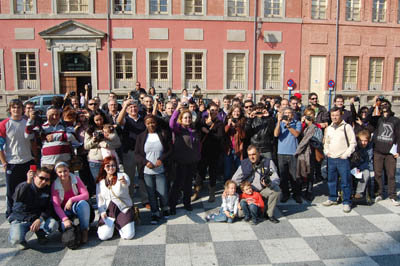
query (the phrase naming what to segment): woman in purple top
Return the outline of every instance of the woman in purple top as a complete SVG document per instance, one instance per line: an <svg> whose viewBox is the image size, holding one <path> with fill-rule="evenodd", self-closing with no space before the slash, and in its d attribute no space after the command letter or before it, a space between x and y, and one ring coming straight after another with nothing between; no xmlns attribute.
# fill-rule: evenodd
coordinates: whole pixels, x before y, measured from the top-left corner
<svg viewBox="0 0 400 266"><path fill-rule="evenodd" d="M190 199L192 191L192 181L196 172L197 164L200 159L200 146L199 137L192 124L192 113L187 109L184 110L180 102L170 119L170 127L173 133L173 137L174 151L173 156L176 166L176 178L173 184L170 196L170 214L172 215L176 214L176 207L179 191L182 186L184 193L183 201L184 207L187 211L192 211Z"/></svg>

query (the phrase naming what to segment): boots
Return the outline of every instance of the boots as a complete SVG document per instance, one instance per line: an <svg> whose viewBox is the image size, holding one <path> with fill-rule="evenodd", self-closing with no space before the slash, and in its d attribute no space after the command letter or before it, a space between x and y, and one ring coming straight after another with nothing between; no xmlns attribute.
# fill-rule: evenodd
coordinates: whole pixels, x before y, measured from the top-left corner
<svg viewBox="0 0 400 266"><path fill-rule="evenodd" d="M215 200L215 186L213 187L209 186L209 197L208 202L214 202Z"/></svg>
<svg viewBox="0 0 400 266"><path fill-rule="evenodd" d="M201 186L199 185L195 185L194 190L194 192L192 196L191 197L191 202L192 202L198 199L201 188Z"/></svg>
<svg viewBox="0 0 400 266"><path fill-rule="evenodd" d="M81 244L86 244L88 241L88 229L84 230L82 230L81 235Z"/></svg>

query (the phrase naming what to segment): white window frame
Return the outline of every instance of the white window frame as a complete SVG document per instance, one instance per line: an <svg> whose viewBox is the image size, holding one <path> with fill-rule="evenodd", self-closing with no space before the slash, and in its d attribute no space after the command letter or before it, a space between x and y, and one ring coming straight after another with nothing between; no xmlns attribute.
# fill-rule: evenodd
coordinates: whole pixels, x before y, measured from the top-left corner
<svg viewBox="0 0 400 266"><path fill-rule="evenodd" d="M181 86L182 88L186 88L189 90L193 88L196 85L203 90L206 89L207 79L207 74L206 76L207 70L207 50L205 49L181 49ZM200 81L192 81L188 82L190 83L188 87L186 85L187 81L186 80L186 67L185 54L188 53L202 53L202 80Z"/></svg>
<svg viewBox="0 0 400 266"><path fill-rule="evenodd" d="M75 12L61 13L60 12L58 9L58 1L61 1L59 0L52 0L52 4L53 12L54 14L71 15L78 15L93 14L94 12L94 0L87 0L88 2L88 12L84 13ZM69 0L65 0L67 1Z"/></svg>
<svg viewBox="0 0 400 266"><path fill-rule="evenodd" d="M135 84L137 80L137 68L136 57L137 49L135 48L111 48L112 58L112 86L113 90L121 90L119 89L126 90L135 88ZM127 85L122 85L126 87L117 87L116 75L115 66L116 68L115 61L115 54L118 53L128 53L132 53L132 65L133 71L132 69L133 76L132 80L121 81L120 83L124 83Z"/></svg>
<svg viewBox="0 0 400 266"><path fill-rule="evenodd" d="M267 50L263 50L261 51L260 52L260 86L263 90L282 90L283 88L284 69L285 63L285 51L275 51ZM280 55L280 80L278 85L277 83L278 88L274 88L274 86L267 87L265 87L264 76L264 55L269 55L267 54L274 55Z"/></svg>
<svg viewBox="0 0 400 266"><path fill-rule="evenodd" d="M286 4L286 0L279 0L280 4L280 13L279 15L271 14L266 15L266 8L267 8L265 4L266 1L270 1L273 5L273 2L277 0L262 0L261 5L261 9L263 13L262 12L262 17L285 17L285 15L286 9L285 11Z"/></svg>
<svg viewBox="0 0 400 266"><path fill-rule="evenodd" d="M399 91L400 89L400 58L395 58L394 63L394 71L393 86L393 90L395 91Z"/></svg>
<svg viewBox="0 0 400 266"><path fill-rule="evenodd" d="M373 0L372 3L372 22L376 22L385 23L387 20L387 0ZM384 2L383 10L381 7L381 1L385 1ZM383 19L380 19L380 15L384 15Z"/></svg>
<svg viewBox="0 0 400 266"><path fill-rule="evenodd" d="M18 0L10 0L10 13L13 14L20 14L24 15L25 14L37 14L37 0L32 0L32 10L27 12L17 12L16 7ZM25 2L29 0L27 0L20 0Z"/></svg>
<svg viewBox="0 0 400 266"><path fill-rule="evenodd" d="M5 78L4 73L5 75L4 66L4 50L2 49L0 49L0 76L1 74L0 83L0 90L3 91L5 90Z"/></svg>
<svg viewBox="0 0 400 266"><path fill-rule="evenodd" d="M181 0L181 11L182 15L191 16L203 16L207 15L207 0L202 0L202 13L197 13L193 12L189 14L186 14L186 1L188 0ZM194 2L196 0L190 0Z"/></svg>
<svg viewBox="0 0 400 266"><path fill-rule="evenodd" d="M317 20L326 20L327 18L327 11L329 4L329 0L311 0L311 18ZM325 17L322 18L321 15L321 2L324 1L325 1ZM316 2L317 6L318 15L317 17L313 17L313 3Z"/></svg>
<svg viewBox="0 0 400 266"><path fill-rule="evenodd" d="M33 91L40 90L40 68L39 53L39 49L12 49L13 57L14 77L14 85L16 90L21 91ZM28 89L27 85L26 88L22 87L22 89L19 85L20 82L19 77L18 61L17 55L20 53L33 53L35 54L35 58L36 70L37 71L35 85L32 81L33 88Z"/></svg>
<svg viewBox="0 0 400 266"><path fill-rule="evenodd" d="M224 15L227 17L249 17L249 1L251 0L243 0L244 3L245 1L244 13L242 14L234 13L236 14L229 14L229 2L234 1L232 2L236 2L241 0L224 0Z"/></svg>
<svg viewBox="0 0 400 266"><path fill-rule="evenodd" d="M361 20L361 16L362 0L346 0L346 8L345 17L346 21L359 21ZM357 13L354 11L358 9L358 17L354 17L356 16L355 14ZM356 5L355 1L359 1L358 2ZM358 7L357 6L358 4Z"/></svg>
<svg viewBox="0 0 400 266"><path fill-rule="evenodd" d="M150 15L154 16L161 15L159 16L171 15L172 13L172 0L167 0L167 13L150 13L150 3L152 0L146 0L146 5L145 9L146 15ZM159 0L154 0L155 1L161 1Z"/></svg>
<svg viewBox="0 0 400 266"><path fill-rule="evenodd" d="M360 60L358 56L344 56L343 59L343 90L357 90L358 86L359 64ZM356 65L355 72L356 70L355 82L350 80L347 80L347 77L351 77L352 76L350 73L355 70L351 69L347 69L346 67L348 64L347 65L347 60L351 60L350 65L354 64L352 60L356 61Z"/></svg>
<svg viewBox="0 0 400 266"><path fill-rule="evenodd" d="M115 1L113 0L108 0L111 1L112 7L111 6L112 10L112 13L115 14L122 15L127 14L131 15L132 14L136 14L136 0L131 0L131 11L115 11ZM127 1L125 0L120 0L123 1Z"/></svg>
<svg viewBox="0 0 400 266"><path fill-rule="evenodd" d="M370 57L369 60L369 69L368 78L369 90L372 91L378 90L382 90L382 87L384 79L384 70L385 58L383 57ZM372 65L372 60L376 59L381 59L382 61L381 83L376 82L376 71L374 71L374 80L372 80L371 73L371 68L376 68L376 64L374 65Z"/></svg>
<svg viewBox="0 0 400 266"><path fill-rule="evenodd" d="M149 88L155 84L151 84L151 80L150 59L150 53L163 53L167 52L168 54L168 81L165 82L164 85L165 88L162 88L161 90L169 88L172 88L173 76L172 52L172 48L146 48L146 82L147 88ZM158 91L160 89L156 87L155 85L155 89Z"/></svg>
<svg viewBox="0 0 400 266"><path fill-rule="evenodd" d="M224 65L223 76L224 74L223 80L224 84L223 85L223 89L226 90L232 91L239 90L248 90L248 85L249 79L248 75L249 69L249 50L224 50ZM228 68L227 70L228 64L227 60L228 58L228 54L244 54L245 56L245 60L244 65L245 71L244 75L245 79L243 82L243 88L237 87L230 88L230 86L228 86Z"/></svg>

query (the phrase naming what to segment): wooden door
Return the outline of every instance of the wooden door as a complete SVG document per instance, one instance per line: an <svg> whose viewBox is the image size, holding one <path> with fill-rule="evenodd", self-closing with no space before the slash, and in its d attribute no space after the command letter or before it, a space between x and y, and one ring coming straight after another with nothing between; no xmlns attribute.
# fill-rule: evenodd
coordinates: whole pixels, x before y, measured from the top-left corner
<svg viewBox="0 0 400 266"><path fill-rule="evenodd" d="M77 78L75 77L67 77L61 76L60 79L60 93L62 94L66 94L72 92L70 91L75 91L73 92L77 93Z"/></svg>
<svg viewBox="0 0 400 266"><path fill-rule="evenodd" d="M310 92L314 92L318 95L319 103L322 105L326 104L324 103L325 95L327 87L327 83L325 79L326 60L325 56L311 56L310 59L310 82L309 86Z"/></svg>

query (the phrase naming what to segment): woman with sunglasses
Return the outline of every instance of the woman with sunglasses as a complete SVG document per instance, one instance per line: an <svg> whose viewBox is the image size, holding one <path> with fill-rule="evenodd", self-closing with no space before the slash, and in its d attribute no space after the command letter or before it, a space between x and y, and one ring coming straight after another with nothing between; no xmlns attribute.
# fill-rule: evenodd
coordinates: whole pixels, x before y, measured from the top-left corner
<svg viewBox="0 0 400 266"><path fill-rule="evenodd" d="M88 241L88 233L90 217L90 207L88 202L89 194L84 184L79 177L71 173L70 173L68 164L64 162L58 162L55 166L55 170L57 177L53 184L52 183L51 191L53 206L56 213L62 222L61 225L62 230L64 231L73 225L73 218L78 217L82 236L81 237L81 243L84 244Z"/></svg>
<svg viewBox="0 0 400 266"><path fill-rule="evenodd" d="M84 144L84 148L89 151L88 155L88 159L91 173L94 179L96 179L98 175L103 159L102 148L106 149L115 150L121 146L120 140L118 136L115 132L105 135L103 131L103 126L108 122L106 117L104 113L100 110L95 110L89 119L89 127L85 134Z"/></svg>
<svg viewBox="0 0 400 266"><path fill-rule="evenodd" d="M113 237L115 227L119 232L122 239L133 239L135 232L134 213L132 208L133 204L132 200L129 194L129 187L130 181L128 176L124 173L117 173L117 162L115 157L107 157L103 160L97 180L97 194L98 210L100 216L97 233L100 240L107 240Z"/></svg>
<svg viewBox="0 0 400 266"><path fill-rule="evenodd" d="M152 214L151 221L152 224L157 224L161 216L160 214L159 207L162 207L162 213L164 217L169 217L168 204L168 193L167 180L165 174L167 163L167 161L172 153L172 143L170 134L158 127L156 115L147 115L144 119L146 130L137 137L135 149L135 158L138 163L140 171L139 174L143 174ZM157 206L157 194L159 195L161 206Z"/></svg>

